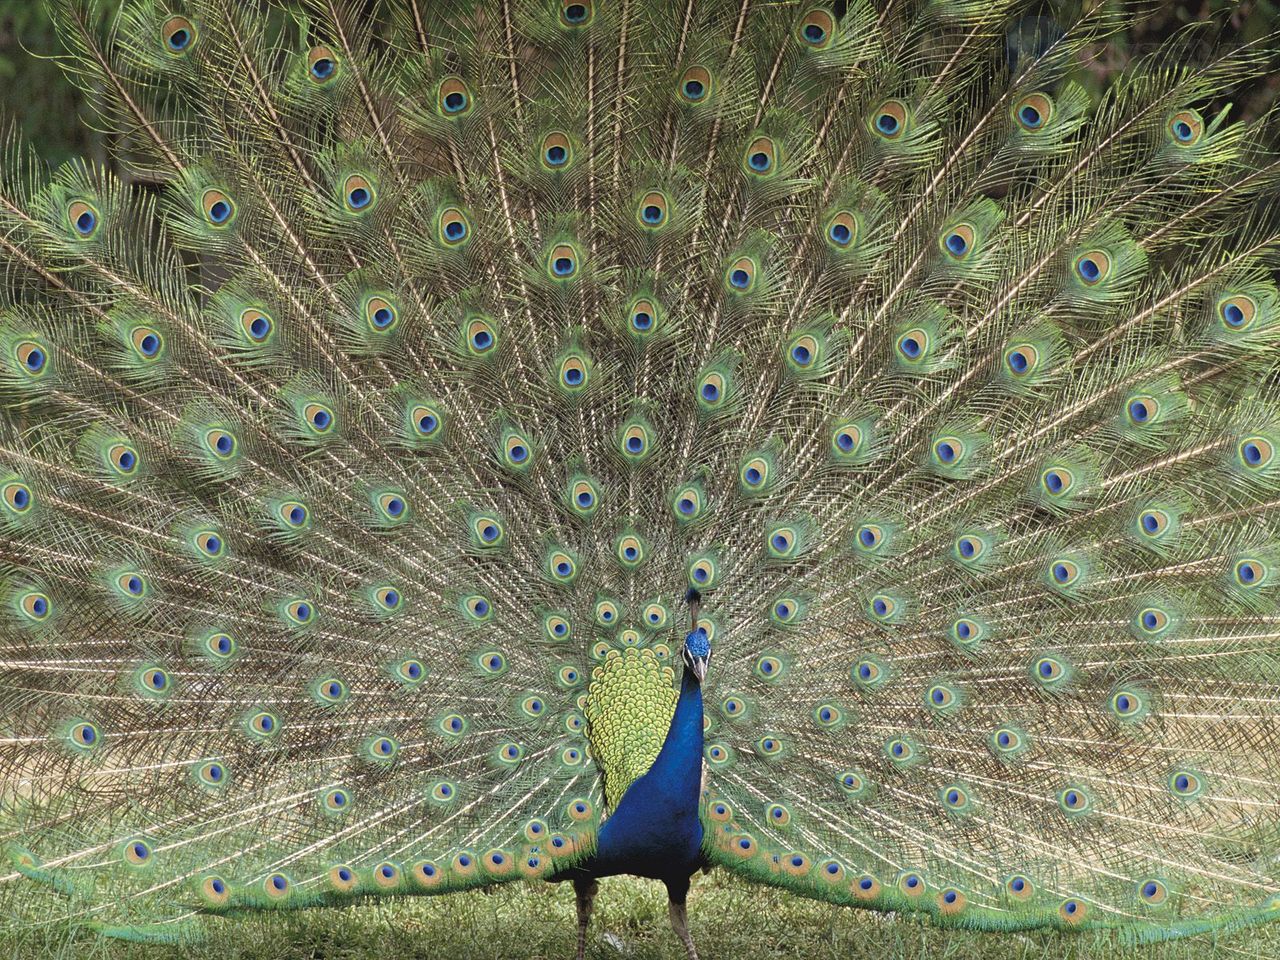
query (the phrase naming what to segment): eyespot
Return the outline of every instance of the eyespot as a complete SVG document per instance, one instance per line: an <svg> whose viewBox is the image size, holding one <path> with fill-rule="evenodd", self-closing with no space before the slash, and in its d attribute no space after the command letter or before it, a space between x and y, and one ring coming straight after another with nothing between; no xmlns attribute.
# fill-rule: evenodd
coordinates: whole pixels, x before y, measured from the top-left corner
<svg viewBox="0 0 1280 960"><path fill-rule="evenodd" d="M873 900L879 897L882 891L882 886L876 878L870 875L862 875L852 883L852 891L855 897L862 901Z"/></svg>
<svg viewBox="0 0 1280 960"><path fill-rule="evenodd" d="M666 223L669 213L669 205L667 199L660 191L650 191L643 196L638 204L636 214L637 220L642 227L651 230L659 228Z"/></svg>
<svg viewBox="0 0 1280 960"><path fill-rule="evenodd" d="M461 715L455 713L449 714L442 718L439 724L441 731L447 735L454 737L462 735L467 729L467 722Z"/></svg>
<svg viewBox="0 0 1280 960"><path fill-rule="evenodd" d="M949 466L957 464L964 458L966 451L965 443L958 437L947 436L936 439L931 448L937 461L944 465Z"/></svg>
<svg viewBox="0 0 1280 960"><path fill-rule="evenodd" d="M1089 809L1091 801L1089 795L1083 789L1076 787L1065 787L1058 795L1058 801L1061 808L1065 811L1071 813L1080 813L1085 812Z"/></svg>
<svg viewBox="0 0 1280 960"><path fill-rule="evenodd" d="M1166 532L1170 523L1170 515L1163 510L1153 508L1142 511L1138 518L1138 529L1145 538L1156 539Z"/></svg>
<svg viewBox="0 0 1280 960"><path fill-rule="evenodd" d="M223 554L225 547L221 536L215 531L202 531L196 535L195 540L196 546L203 555L210 558L217 558Z"/></svg>
<svg viewBox="0 0 1280 960"><path fill-rule="evenodd" d="M714 585L717 572L715 563L707 558L701 558L694 561L688 568L688 579L692 585L700 589L709 588Z"/></svg>
<svg viewBox="0 0 1280 960"><path fill-rule="evenodd" d="M816 49L823 49L830 45L835 31L835 22L830 13L822 9L814 9L805 14L798 24L797 31L797 38L803 45Z"/></svg>
<svg viewBox="0 0 1280 960"><path fill-rule="evenodd" d="M30 340L19 342L15 349L15 355L22 371L32 378L41 376L46 372L48 365L48 350L39 343Z"/></svg>
<svg viewBox="0 0 1280 960"><path fill-rule="evenodd" d="M896 348L899 356L907 363L912 364L916 363L928 354L930 346L930 338L926 330L918 328L907 331L899 336L896 343Z"/></svg>
<svg viewBox="0 0 1280 960"><path fill-rule="evenodd" d="M223 632L213 632L204 638L202 645L204 652L218 660L228 660L235 654L237 645L233 637Z"/></svg>
<svg viewBox="0 0 1280 960"><path fill-rule="evenodd" d="M475 355L480 356L489 355L497 346L497 334L491 324L483 318L474 318L467 324L466 333L467 348Z"/></svg>
<svg viewBox="0 0 1280 960"><path fill-rule="evenodd" d="M800 609L800 603L793 598L785 597L773 602L771 609L771 617L780 624L789 624L795 620Z"/></svg>
<svg viewBox="0 0 1280 960"><path fill-rule="evenodd" d="M647 454L650 444L650 438L647 429L639 424L632 424L623 431L620 444L622 455L630 460L640 460Z"/></svg>
<svg viewBox="0 0 1280 960"><path fill-rule="evenodd" d="M1011 375L1018 378L1022 378L1035 371L1038 367L1040 359L1039 351L1034 345L1027 343L1020 343L1010 347L1005 351L1004 358L1005 365Z"/></svg>
<svg viewBox="0 0 1280 960"><path fill-rule="evenodd" d="M139 688L146 694L151 696L168 693L171 683L168 675L162 668L151 666L140 670L136 677Z"/></svg>
<svg viewBox="0 0 1280 960"><path fill-rule="evenodd" d="M308 508L299 501L287 501L280 504L277 508L277 517L288 527L294 529L301 529L307 526L310 518Z"/></svg>
<svg viewBox="0 0 1280 960"><path fill-rule="evenodd" d="M486 548L496 548L502 545L505 538L504 528L500 521L495 518L481 515L472 520L472 529L477 545Z"/></svg>
<svg viewBox="0 0 1280 960"><path fill-rule="evenodd" d="M1247 437L1240 442L1237 449L1239 461L1247 470L1262 470L1271 464L1275 455L1275 446L1267 439L1261 436Z"/></svg>
<svg viewBox="0 0 1280 960"><path fill-rule="evenodd" d="M379 609L387 612L394 611L400 608L403 602L403 596L399 590L390 586L380 586L374 592L374 600Z"/></svg>
<svg viewBox="0 0 1280 960"><path fill-rule="evenodd" d="M974 534L963 534L954 541L953 550L954 556L962 562L967 564L976 562L984 556L987 546L983 538Z"/></svg>
<svg viewBox="0 0 1280 960"><path fill-rule="evenodd" d="M867 609L871 616L878 620L888 621L897 613L897 602L887 594L874 594L868 602Z"/></svg>
<svg viewBox="0 0 1280 960"><path fill-rule="evenodd" d="M714 743L707 746L705 750L705 755L708 762L714 766L722 767L728 765L732 759L732 753L728 747L719 743Z"/></svg>
<svg viewBox="0 0 1280 960"><path fill-rule="evenodd" d="M229 196L219 190L209 189L204 192L201 199L201 206L207 221L215 227L224 227L232 221L235 213L235 206Z"/></svg>
<svg viewBox="0 0 1280 960"><path fill-rule="evenodd" d="M252 714L248 721L248 726L251 732L262 737L273 737L278 733L280 725L275 715L268 711L261 710Z"/></svg>
<svg viewBox="0 0 1280 960"><path fill-rule="evenodd" d="M151 846L144 839L134 839L124 843L122 852L124 861L131 866L143 866L151 863L153 852Z"/></svg>
<svg viewBox="0 0 1280 960"><path fill-rule="evenodd" d="M985 630L980 623L968 617L961 617L952 622L950 630L951 639L958 645L964 648L972 648L984 638Z"/></svg>
<svg viewBox="0 0 1280 960"><path fill-rule="evenodd" d="M677 521L687 522L697 519L702 513L704 505L701 494L697 487L691 486L678 490L671 500L671 507Z"/></svg>
<svg viewBox="0 0 1280 960"><path fill-rule="evenodd" d="M783 671L783 663L776 657L766 655L759 658L756 663L754 669L756 674L764 679L773 680L780 676Z"/></svg>
<svg viewBox="0 0 1280 960"><path fill-rule="evenodd" d="M70 203L67 208L67 218L75 233L80 239L87 239L95 235L100 224L100 218L96 209L87 202L78 200Z"/></svg>
<svg viewBox="0 0 1280 960"><path fill-rule="evenodd" d="M744 155L745 168L749 174L759 177L767 177L776 172L777 158L777 148L773 140L767 137L761 136L755 138L748 146Z"/></svg>
<svg viewBox="0 0 1280 960"><path fill-rule="evenodd" d="M1138 628L1144 635L1155 636L1165 631L1171 623L1170 618L1166 612L1157 607L1147 607L1139 611L1135 619Z"/></svg>
<svg viewBox="0 0 1280 960"><path fill-rule="evenodd" d="M507 434L503 441L503 453L506 466L513 469L520 470L528 469L532 456L532 446L529 440L520 434L513 431Z"/></svg>
<svg viewBox="0 0 1280 960"><path fill-rule="evenodd" d="M136 472L139 460L137 453L131 446L123 443L118 443L111 446L106 453L109 466L120 475L129 476Z"/></svg>
<svg viewBox="0 0 1280 960"><path fill-rule="evenodd" d="M432 407L424 405L416 405L409 411L409 420L412 425L416 435L424 439L432 439L438 436L443 424L443 420L439 412Z"/></svg>
<svg viewBox="0 0 1280 960"><path fill-rule="evenodd" d="M296 625L304 625L310 622L315 616L315 611L313 606L308 600L297 599L288 603L285 608L287 617Z"/></svg>
<svg viewBox="0 0 1280 960"><path fill-rule="evenodd" d="M347 179L342 181L342 201L353 214L358 214L367 210L371 210L378 195L374 192L374 186L369 179L357 173L352 173Z"/></svg>
<svg viewBox="0 0 1280 960"><path fill-rule="evenodd" d="M186 53L193 45L197 37L196 28L190 20L182 16L170 16L161 25L160 33L164 49L172 55L181 55Z"/></svg>
<svg viewBox="0 0 1280 960"><path fill-rule="evenodd" d="M619 560L624 566L633 567L638 565L644 560L645 554L644 545L638 536L629 534L621 537L617 543L616 554Z"/></svg>
<svg viewBox="0 0 1280 960"><path fill-rule="evenodd" d="M795 338L790 344L786 352L786 358L789 364L800 370L809 369L820 362L820 346L815 337L806 334Z"/></svg>
<svg viewBox="0 0 1280 960"><path fill-rule="evenodd" d="M645 299L639 299L632 304L629 320L630 328L634 333L642 335L650 333L655 327L657 323L658 313L656 305L652 301Z"/></svg>
<svg viewBox="0 0 1280 960"><path fill-rule="evenodd" d="M1027 900L1035 894L1035 887L1031 880L1023 875L1017 874L1008 878L1005 883L1004 888L1007 895L1016 900Z"/></svg>
<svg viewBox="0 0 1280 960"><path fill-rule="evenodd" d="M147 361L151 361L157 359L163 351L164 343L162 335L153 328L140 326L133 328L130 332L130 342L138 356Z"/></svg>
<svg viewBox="0 0 1280 960"><path fill-rule="evenodd" d="M336 814L345 813L350 809L352 798L349 792L341 788L334 788L325 792L321 799L322 810L327 813Z"/></svg>
<svg viewBox="0 0 1280 960"><path fill-rule="evenodd" d="M956 260L963 260L970 254L974 246L976 234L974 229L969 223L959 223L943 231L939 239L940 246L944 253Z"/></svg>
<svg viewBox="0 0 1280 960"><path fill-rule="evenodd" d="M679 94L686 103L693 104L704 103L709 99L713 91L712 78L708 70L701 66L695 65L686 69L679 80Z"/></svg>
<svg viewBox="0 0 1280 960"><path fill-rule="evenodd" d="M484 622L492 619L493 609L490 600L485 595L473 594L462 598L462 610L468 618L477 622Z"/></svg>
<svg viewBox="0 0 1280 960"><path fill-rule="evenodd" d="M1065 666L1061 660L1050 656L1044 656L1035 661L1034 668L1035 677L1043 684L1051 684L1062 679L1066 676Z"/></svg>
<svg viewBox="0 0 1280 960"><path fill-rule="evenodd" d="M592 815L593 809L591 804L587 799L579 798L569 802L566 808L566 812L570 819L580 822L589 819Z"/></svg>
<svg viewBox="0 0 1280 960"><path fill-rule="evenodd" d="M1087 285L1092 286L1101 282L1108 276L1111 266L1110 256L1104 250L1092 250L1079 255L1074 262L1074 271L1077 277Z"/></svg>
<svg viewBox="0 0 1280 960"><path fill-rule="evenodd" d="M1049 572L1052 583L1061 587L1071 586L1079 579L1081 571L1079 566L1071 560L1065 559L1051 561L1049 568Z"/></svg>
<svg viewBox="0 0 1280 960"><path fill-rule="evenodd" d="M562 24L571 28L576 28L584 26L590 23L593 17L593 3L588 0L561 0L561 6L560 19Z"/></svg>
<svg viewBox="0 0 1280 960"><path fill-rule="evenodd" d="M910 897L915 898L920 896L925 892L926 884L923 878L914 872L906 872L899 879L898 886L900 891Z"/></svg>
<svg viewBox="0 0 1280 960"><path fill-rule="evenodd" d="M902 101L890 99L886 101L876 110L872 114L870 126L873 133L880 138L887 140L894 140L901 136L905 129L907 120L908 112L906 105Z"/></svg>
<svg viewBox="0 0 1280 960"><path fill-rule="evenodd" d="M1155 398L1145 395L1138 395L1129 398L1126 404L1125 411L1130 424L1141 427L1148 425L1158 418L1160 410L1159 403Z"/></svg>
<svg viewBox="0 0 1280 960"><path fill-rule="evenodd" d="M618 610L616 605L611 601L603 600L596 603L595 614L597 623L607 626L615 622L618 617Z"/></svg>
<svg viewBox="0 0 1280 960"><path fill-rule="evenodd" d="M907 740L900 738L894 738L885 743L885 752L889 759L896 764L901 765L906 763L915 757L915 751L913 745Z"/></svg>
<svg viewBox="0 0 1280 960"><path fill-rule="evenodd" d="M331 431L334 425L335 419L332 409L324 404L317 402L312 402L305 405L303 411L303 419L312 432L318 434L325 434Z"/></svg>
<svg viewBox="0 0 1280 960"><path fill-rule="evenodd" d="M380 296L369 297L365 304L365 315L366 321L371 330L377 333L385 333L390 331L398 324L398 312L393 304L385 298Z"/></svg>
<svg viewBox="0 0 1280 960"><path fill-rule="evenodd" d="M954 691L945 685L938 684L931 687L926 691L925 702L927 707L937 710L944 710L956 703L956 697Z"/></svg>
<svg viewBox="0 0 1280 960"><path fill-rule="evenodd" d="M1041 486L1051 497L1062 497L1071 492L1075 482L1073 474L1068 468L1058 466L1047 469L1041 473Z"/></svg>
<svg viewBox="0 0 1280 960"><path fill-rule="evenodd" d="M196 768L196 777L203 786L211 788L218 788L224 786L229 780L229 774L224 764L219 761L205 761Z"/></svg>
<svg viewBox="0 0 1280 960"><path fill-rule="evenodd" d="M723 405L727 394L727 381L723 374L713 371L703 376L698 385L698 396L700 404L705 407L713 409Z"/></svg>
<svg viewBox="0 0 1280 960"><path fill-rule="evenodd" d="M469 221L463 212L455 207L450 207L443 210L439 217L439 234L443 243L447 246L454 247L459 246L466 242L470 236L471 231Z"/></svg>
<svg viewBox="0 0 1280 960"><path fill-rule="evenodd" d="M1247 588L1254 588L1263 583L1267 577L1267 568L1261 561L1254 559L1244 559L1237 562L1234 567L1235 580L1241 586Z"/></svg>
<svg viewBox="0 0 1280 960"><path fill-rule="evenodd" d="M1235 331L1245 330L1252 324L1256 316L1258 308L1257 302L1251 297L1244 295L1227 296L1217 303L1217 314L1226 327Z"/></svg>
<svg viewBox="0 0 1280 960"><path fill-rule="evenodd" d="M521 706L522 712L531 717L537 717L542 716L546 709L546 700L540 696L533 695L527 697L522 701Z"/></svg>
<svg viewBox="0 0 1280 960"><path fill-rule="evenodd" d="M220 460L227 460L233 457L237 451L238 445L236 437L226 430L216 428L205 431L204 441L207 448L214 457Z"/></svg>
<svg viewBox="0 0 1280 960"><path fill-rule="evenodd" d="M483 673L496 676L505 673L507 668L507 660L500 650L491 649L482 652L476 657L476 661Z"/></svg>
<svg viewBox="0 0 1280 960"><path fill-rule="evenodd" d="M543 624L546 635L551 641L561 641L569 639L572 635L572 629L570 621L564 616L559 614L551 614L545 617Z"/></svg>
<svg viewBox="0 0 1280 960"><path fill-rule="evenodd" d="M347 864L338 864L329 868L327 878L331 887L339 893L350 893L357 887L359 880L356 870Z"/></svg>
<svg viewBox="0 0 1280 960"><path fill-rule="evenodd" d="M459 77L448 77L441 82L438 93L438 105L440 110L446 117L455 118L463 116L469 113L472 107L472 100L469 92L464 82Z"/></svg>
<svg viewBox="0 0 1280 960"><path fill-rule="evenodd" d="M1158 879L1151 878L1140 882L1137 886L1138 899L1147 906L1159 906L1167 900L1168 892L1166 885Z"/></svg>
<svg viewBox="0 0 1280 960"><path fill-rule="evenodd" d="M858 236L858 223L853 214L847 211L839 211L826 222L824 235L827 241L839 249L844 250L854 244Z"/></svg>
<svg viewBox="0 0 1280 960"><path fill-rule="evenodd" d="M94 750L101 742L101 734L97 727L91 723L85 722L78 722L71 725L69 732L69 737L73 746L84 750Z"/></svg>
<svg viewBox="0 0 1280 960"><path fill-rule="evenodd" d="M832 433L832 447L836 456L843 458L851 458L859 452L863 444L863 433L860 427L854 424L843 424L837 426Z"/></svg>
<svg viewBox="0 0 1280 960"><path fill-rule="evenodd" d="M1023 735L1018 731L1009 727L1000 727L993 732L990 739L991 747L998 756L1010 756L1021 752L1024 745Z"/></svg>
<svg viewBox="0 0 1280 960"><path fill-rule="evenodd" d="M1024 132L1032 133L1043 130L1052 118L1053 114L1053 101L1045 94L1037 92L1027 95L1015 104L1012 112L1014 118Z"/></svg>
<svg viewBox="0 0 1280 960"><path fill-rule="evenodd" d="M327 677L316 681L313 687L315 693L324 704L330 705L340 703L346 698L348 690L345 684L339 679L335 677Z"/></svg>
<svg viewBox="0 0 1280 960"><path fill-rule="evenodd" d="M816 707L813 713L815 722L824 727L834 727L839 725L843 719L843 713L836 704L828 703L824 703Z"/></svg>
<svg viewBox="0 0 1280 960"><path fill-rule="evenodd" d="M586 387L589 375L588 367L584 357L577 355L572 355L565 358L561 363L559 374L559 381L562 387L573 392L579 392Z"/></svg>
<svg viewBox="0 0 1280 960"><path fill-rule="evenodd" d="M281 873L272 873L265 878L262 884L262 888L267 897L272 900L281 900L288 896L291 891L292 884L287 876Z"/></svg>
<svg viewBox="0 0 1280 960"><path fill-rule="evenodd" d="M1176 770L1168 777L1168 787L1175 797L1182 799L1191 799L1198 795L1203 789L1204 784L1199 775L1187 770Z"/></svg>
<svg viewBox="0 0 1280 960"><path fill-rule="evenodd" d="M796 545L797 539L795 531L788 527L778 527L766 532L766 539L767 545L770 555L779 558L790 557Z"/></svg>
<svg viewBox="0 0 1280 960"><path fill-rule="evenodd" d="M565 133L558 131L552 131L543 138L541 146L541 161L544 167L551 170L560 170L566 168L572 163L573 157L572 143Z"/></svg>
<svg viewBox="0 0 1280 960"><path fill-rule="evenodd" d="M0 491L0 495L10 511L16 514L23 514L30 510L34 501L30 488L24 483L17 481L10 481Z"/></svg>
<svg viewBox="0 0 1280 960"><path fill-rule="evenodd" d="M740 257L731 263L725 275L725 282L730 292L740 294L748 292L754 287L756 276L756 265L749 257Z"/></svg>
<svg viewBox="0 0 1280 960"><path fill-rule="evenodd" d="M1141 713L1144 705L1142 696L1135 691L1123 689L1114 693L1110 701L1110 706L1114 714L1119 718L1126 719L1135 717Z"/></svg>
<svg viewBox="0 0 1280 960"><path fill-rule="evenodd" d="M318 46L311 49L308 55L308 76L312 82L321 85L328 83L336 77L338 70L339 62L331 49L324 46Z"/></svg>
<svg viewBox="0 0 1280 960"><path fill-rule="evenodd" d="M866 688L873 688L881 683L887 676L885 671L881 664L873 659L865 658L855 663L851 671L852 677L856 683Z"/></svg>
<svg viewBox="0 0 1280 960"><path fill-rule="evenodd" d="M547 262L549 272L555 279L564 280L574 277L578 267L578 257L575 249L567 244L558 244L552 249Z"/></svg>
<svg viewBox="0 0 1280 960"><path fill-rule="evenodd" d="M393 738L386 736L376 735L369 740L366 745L366 757L376 762L385 763L393 760L398 752L399 745Z"/></svg>
<svg viewBox="0 0 1280 960"><path fill-rule="evenodd" d="M1166 128L1172 140L1177 146L1184 147L1192 146L1200 140L1204 132L1203 120L1197 111L1190 109L1184 109L1173 114L1167 121Z"/></svg>
<svg viewBox="0 0 1280 960"><path fill-rule="evenodd" d="M274 322L269 315L255 308L249 308L242 311L240 315L240 324L247 337L255 344L265 343L270 337L274 328Z"/></svg>
<svg viewBox="0 0 1280 960"><path fill-rule="evenodd" d="M668 620L668 612L666 608L663 604L656 602L652 602L646 606L642 612L642 618L646 626L652 629L660 629L666 625Z"/></svg>

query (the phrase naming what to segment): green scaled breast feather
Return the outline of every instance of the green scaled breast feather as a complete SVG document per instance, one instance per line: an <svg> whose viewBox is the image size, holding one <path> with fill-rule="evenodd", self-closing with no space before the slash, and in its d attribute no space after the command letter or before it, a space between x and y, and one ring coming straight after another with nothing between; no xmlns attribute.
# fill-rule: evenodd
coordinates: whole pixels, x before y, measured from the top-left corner
<svg viewBox="0 0 1280 960"><path fill-rule="evenodd" d="M671 667L661 662L652 649L609 649L602 664L594 669L585 711L588 736L594 758L601 772L606 805L613 810L631 783L647 771L657 756L668 730L677 698L673 685L674 673Z"/></svg>
<svg viewBox="0 0 1280 960"><path fill-rule="evenodd" d="M1280 919L1280 133L1268 92L1280 47L1270 26L1234 41L1247 4L1103 56L1151 13L1144 4L950 0L378 0L47 0L53 31L17 45L64 68L103 147L97 158L50 165L15 131L0 136L0 842L0 930L61 920L136 939L193 940L246 914L569 876L597 851L601 817L653 763L667 735L681 669L704 670L703 847L684 851L735 876L829 902L992 931L1111 929L1152 941ZM714 658L681 662L682 595L693 589Z"/></svg>

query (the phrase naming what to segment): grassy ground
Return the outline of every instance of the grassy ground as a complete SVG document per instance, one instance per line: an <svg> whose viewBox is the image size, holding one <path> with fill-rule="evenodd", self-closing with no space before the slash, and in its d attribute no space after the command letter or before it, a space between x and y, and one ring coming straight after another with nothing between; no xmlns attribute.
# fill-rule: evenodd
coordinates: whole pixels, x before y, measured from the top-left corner
<svg viewBox="0 0 1280 960"><path fill-rule="evenodd" d="M513 884L489 894L473 893L259 917L219 925L205 944L184 948L119 943L57 926L0 940L0 960L72 958L76 960L159 960L171 957L217 957L221 960L406 960L441 957L459 960L571 958L574 932L573 894L567 885ZM1134 948L1102 935L991 935L941 931L903 919L807 901L714 874L697 880L690 898L691 928L704 960L758 960L795 956L813 960L1150 960L1258 960L1280 957L1280 923L1228 935ZM683 953L668 924L664 889L658 884L616 877L602 882L588 952L590 960L683 960Z"/></svg>

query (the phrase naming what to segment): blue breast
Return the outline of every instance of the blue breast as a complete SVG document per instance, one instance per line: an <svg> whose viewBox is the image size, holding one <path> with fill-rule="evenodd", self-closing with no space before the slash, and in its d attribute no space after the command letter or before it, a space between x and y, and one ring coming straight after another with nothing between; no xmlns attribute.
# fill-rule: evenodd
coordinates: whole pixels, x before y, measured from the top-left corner
<svg viewBox="0 0 1280 960"><path fill-rule="evenodd" d="M690 671L684 671L681 691L667 736L653 766L627 789L616 809L602 827L598 836L596 855L587 870L596 877L624 873L660 879L689 877L701 864L702 828L698 811L703 755L703 708L700 684Z"/></svg>

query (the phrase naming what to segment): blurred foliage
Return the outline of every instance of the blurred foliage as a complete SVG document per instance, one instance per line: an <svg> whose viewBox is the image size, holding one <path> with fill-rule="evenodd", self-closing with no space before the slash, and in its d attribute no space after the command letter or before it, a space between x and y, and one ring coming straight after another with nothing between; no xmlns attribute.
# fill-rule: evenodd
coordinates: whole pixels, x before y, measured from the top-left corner
<svg viewBox="0 0 1280 960"><path fill-rule="evenodd" d="M0 0L0 123L15 117L23 134L52 165L76 156L86 156L103 163L111 153L106 136L87 125L93 111L86 109L85 95L65 79L55 57L62 51L42 0ZM1126 31L1113 37L1078 78L1096 95L1115 72L1157 49L1162 42L1197 21L1212 21L1215 25L1194 48L1196 58L1207 59L1225 46L1261 40L1280 29L1280 0L1173 0L1151 3ZM1267 83L1240 94L1232 114L1238 118L1254 118L1269 110L1280 96L1280 71ZM128 0L97 0L102 30L108 31L111 19ZM1048 0L1040 13L1051 18L1055 8L1073 5L1079 0ZM1127 0L1084 0L1088 3L1123 4Z"/></svg>

